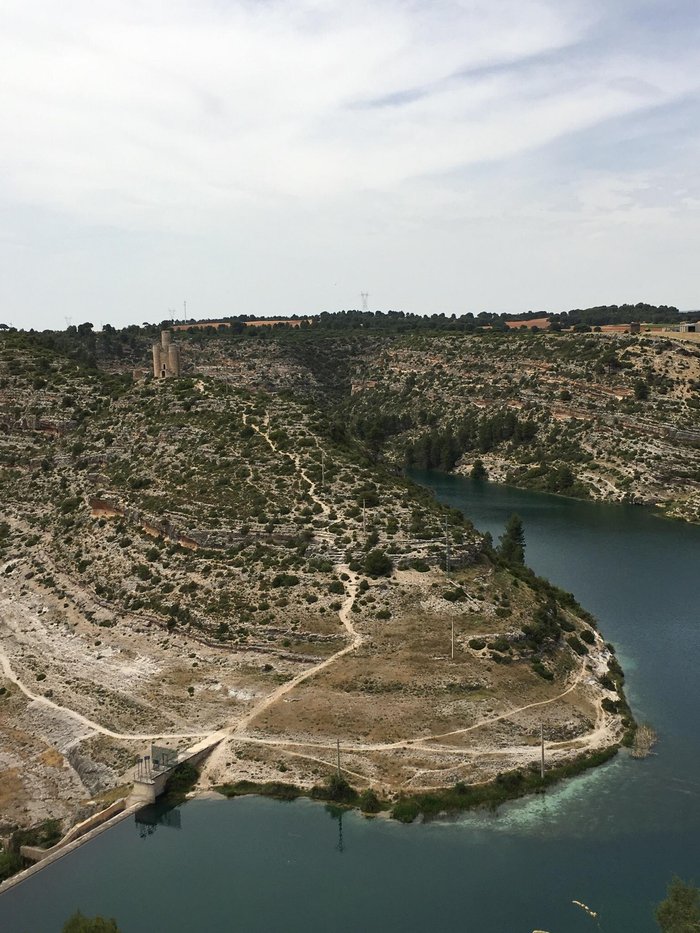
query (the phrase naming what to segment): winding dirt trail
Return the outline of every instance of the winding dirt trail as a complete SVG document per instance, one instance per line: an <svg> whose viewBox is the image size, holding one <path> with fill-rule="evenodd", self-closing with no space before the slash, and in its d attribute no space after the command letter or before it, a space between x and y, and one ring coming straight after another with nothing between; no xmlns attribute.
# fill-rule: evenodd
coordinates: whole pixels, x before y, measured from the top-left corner
<svg viewBox="0 0 700 933"><path fill-rule="evenodd" d="M339 618L349 637L348 643L341 649L315 665L301 672L255 704L236 724L210 736L207 740L214 740L218 737L243 740L257 744L268 744L283 747L291 743L281 740L265 741L248 736L246 730L254 720L300 684L316 675L347 654L356 650L363 643L363 637L353 626L351 614L358 590L358 577L346 564L337 564L335 568L339 574L346 574L348 579L344 601L338 613ZM264 439L275 452L289 458L295 465L297 471L308 485L310 498L318 504L324 517L330 515L330 506L318 495L316 484L301 465L300 454L281 451L269 434L269 415L265 416L263 429L256 425L243 414L243 420ZM225 753L225 745L221 742L210 756L202 774L209 775L216 772ZM325 764L324 760L302 753L289 751L292 755ZM353 772L358 777L363 777Z"/></svg>
<svg viewBox="0 0 700 933"><path fill-rule="evenodd" d="M20 679L12 668L9 657L0 648L0 666L4 675L31 701L40 704L62 715L69 716L94 733L121 740L146 741L158 739L200 739L193 749L219 743L209 758L202 774L203 783L219 772L226 749L225 738L262 746L275 747L292 756L322 764L329 763L309 752L316 750L323 752L334 750L336 743L253 736L246 732L253 721L297 687L360 647L364 639L352 623L352 611L358 592L359 578L346 564L340 563L334 566L337 573L346 575L345 596L338 615L348 637L346 645L332 655L298 674L253 705L245 715L229 726L211 733L119 733L105 727L78 712L32 692ZM470 733L515 717L524 712L558 702L577 688L585 675L586 664L584 659L570 684L563 691L552 698L523 705L456 730L381 743L346 743L340 746L344 752L383 752L395 750L420 750L464 757L471 752L467 749L437 743L442 740ZM308 487L308 495L319 507L324 518L330 514L330 507L319 495L317 485L302 465L300 454L282 451L270 436L268 415L264 416L263 427L254 424L245 413L242 419L266 441L275 452L290 459ZM610 740L611 727L600 707L595 726L591 732L574 741L582 748L595 748ZM531 746L513 746L492 749L493 754L530 756L534 754ZM413 781L421 774L439 774L443 769L437 767L433 769L420 769L408 781ZM548 749L570 746L570 742L548 743ZM344 768L350 774L363 780L367 777Z"/></svg>
<svg viewBox="0 0 700 933"><path fill-rule="evenodd" d="M10 660L4 651L0 650L0 664L4 677L15 685L30 701L41 704L62 715L67 715L88 728L94 733L98 733L113 738L123 740L151 740L161 738L173 739L200 738L205 734L203 732L193 733L166 733L148 734L118 733L105 727L72 709L58 704L46 697L33 693L20 679L12 668Z"/></svg>
<svg viewBox="0 0 700 933"><path fill-rule="evenodd" d="M349 644L323 661L292 678L258 703L233 727L225 731L228 737L244 740L251 744L277 748L292 756L326 764L325 760L295 749L331 751L336 747L334 743L251 736L246 731L253 720L301 683L312 677L358 647L363 640L352 624L351 613L357 592L358 578L346 565L336 565L336 571L348 573L350 580L339 616L350 638ZM437 743L445 739L467 734L510 719L530 710L545 707L559 701L574 691L584 679L586 664L584 659L570 684L562 692L551 698L526 704L495 716L487 717L469 726L447 732L418 736L385 743L346 743L339 748L346 752L382 752L396 750L422 750L463 757L470 752L466 749ZM290 458L294 462L298 472L308 484L310 497L319 504L325 516L331 511L328 506L318 495L316 485L301 465L300 455L281 451L269 435L269 431L245 420L254 430L264 438L274 451ZM591 732L577 740L580 748L592 749L612 741L610 727L601 709L599 708L595 727ZM513 746L493 750L493 754L528 756L535 754L530 746ZM571 744L566 742L547 744L551 750ZM214 753L219 759L223 751L221 746ZM264 420L265 429L269 423L269 415ZM217 762L213 758L211 763L213 771ZM442 769L436 767L434 774ZM424 769L428 773L434 769Z"/></svg>
<svg viewBox="0 0 700 933"><path fill-rule="evenodd" d="M330 508L326 502L317 495L317 483L310 478L306 469L301 466L301 456L297 453L292 453L280 450L278 446L271 438L269 432L269 414L266 414L263 422L267 430L262 429L252 422L248 421L247 414L243 413L243 422L248 425L262 437L275 452L290 459L294 463L297 470L309 487L309 495L314 502L320 506L320 507L325 518L330 514Z"/></svg>
<svg viewBox="0 0 700 933"><path fill-rule="evenodd" d="M237 724L231 733L232 737L240 738L251 721L258 716L301 683L313 676L337 661L341 657L357 649L363 640L362 636L356 631L350 619L350 613L356 597L358 583L357 576L344 565L338 565L337 569L348 574L350 580L347 587L345 600L338 614L350 638L349 643L337 652L310 668L302 672L283 684L253 707Z"/></svg>
<svg viewBox="0 0 700 933"><path fill-rule="evenodd" d="M507 711L497 716L485 718L467 727L449 732L403 739L387 743L356 743L341 745L341 750L348 752L379 752L400 749L419 749L427 743L432 743L437 740L467 733L510 719L523 712L555 703L573 691L579 684L585 672L585 665L582 665L572 683L561 693L549 699L528 704ZM292 740L271 738L245 737L253 744L325 749L331 750L336 748L336 743ZM438 752L464 755L466 750L452 746L431 744L425 749ZM587 736L580 739L596 738L602 735L606 728L604 723L598 722L595 729ZM324 667L352 648L349 646L322 663ZM503 752L516 751L521 746L512 746L498 750ZM549 743L548 747L553 748L569 743ZM318 670L320 666L306 672L305 675L310 675ZM287 686L295 682L290 681Z"/></svg>
<svg viewBox="0 0 700 933"><path fill-rule="evenodd" d="M246 731L252 721L304 681L316 675L345 655L357 649L362 643L363 637L353 626L350 615L357 594L358 582L357 576L345 565L338 565L339 572L346 572L349 578L346 589L346 596L339 613L339 617L350 638L348 644L324 660L300 673L280 686L253 706L247 713L232 726L208 736L202 744L210 743L218 739L219 743L210 756L202 772L202 779L214 783L209 776L217 773L225 752L224 739L238 739L254 744L264 744L283 748L296 743L285 740L267 740L249 736ZM311 755L289 751L289 754L324 764L329 763ZM319 745L319 749L330 746ZM356 773L357 778L363 776Z"/></svg>

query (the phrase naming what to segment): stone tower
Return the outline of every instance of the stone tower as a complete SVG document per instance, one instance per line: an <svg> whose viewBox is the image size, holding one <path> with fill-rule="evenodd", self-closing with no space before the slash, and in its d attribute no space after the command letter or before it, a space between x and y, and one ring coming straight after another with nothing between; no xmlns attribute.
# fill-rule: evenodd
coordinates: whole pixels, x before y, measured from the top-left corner
<svg viewBox="0 0 700 933"><path fill-rule="evenodd" d="M161 340L160 344L154 343L152 347L153 361L153 372L155 378L159 378L176 377L180 375L180 350L178 345L171 342L172 335L170 331L166 330L161 332Z"/></svg>

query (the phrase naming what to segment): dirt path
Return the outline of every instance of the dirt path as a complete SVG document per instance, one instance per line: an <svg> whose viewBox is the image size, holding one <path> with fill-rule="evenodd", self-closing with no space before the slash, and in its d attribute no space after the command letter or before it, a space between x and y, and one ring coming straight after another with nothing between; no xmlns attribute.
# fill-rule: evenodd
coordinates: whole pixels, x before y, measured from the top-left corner
<svg viewBox="0 0 700 933"><path fill-rule="evenodd" d="M326 502L317 495L317 484L309 476L305 468L301 466L301 456L297 453L291 453L280 450L276 443L272 440L269 434L269 429L263 430L253 423L248 421L247 414L243 413L243 417L244 423L248 425L267 441L270 447L277 453L293 461L297 470L309 487L309 494L312 500L320 507L325 518L330 514L330 508ZM269 415L266 415L264 421L265 426L269 425Z"/></svg>
<svg viewBox="0 0 700 933"><path fill-rule="evenodd" d="M245 733L251 722L306 680L314 676L360 646L363 638L352 625L351 612L357 595L358 583L357 575L345 564L338 564L335 569L339 573L345 573L348 577L345 598L338 614L340 620L349 636L349 642L341 649L317 664L301 672L280 686L253 706L234 726L215 734L223 738L251 741L259 745L263 740L253 739ZM310 498L320 506L323 516L329 516L330 508L317 493L316 484L301 465L300 455L281 451L269 435L269 414L264 419L264 428L258 427L243 414L243 420L264 439L275 452L287 457L294 462L297 470L308 485ZM222 741L210 756L202 776L216 774L225 753L225 744ZM290 751L289 754L326 764L323 760L303 753ZM263 743L283 746L287 744L283 739Z"/></svg>
<svg viewBox="0 0 700 933"><path fill-rule="evenodd" d="M357 576L344 565L338 565L339 572L346 572L349 577L345 599L339 613L339 617L350 638L349 643L337 652L310 668L300 673L280 686L253 706L236 724L209 737L212 741L217 737L243 740L257 744L265 744L281 746L296 744L282 740L264 740L251 737L245 731L253 720L300 684L334 663L341 657L357 649L363 640L352 624L350 615L357 593L358 581ZM205 768L207 774L215 773L225 752L225 746L221 743L210 757ZM298 756L323 763L328 762L300 753L289 752ZM318 746L323 749L328 746Z"/></svg>
<svg viewBox="0 0 700 933"><path fill-rule="evenodd" d="M339 611L339 617L350 637L350 642L337 652L310 668L302 672L283 684L253 707L238 723L232 733L232 737L241 737L244 731L253 719L258 716L301 683L310 678L337 661L341 657L355 650L362 643L362 637L355 629L350 620L350 613L356 597L358 581L356 575L343 565L339 565L337 569L346 572L350 578L347 588L346 596L343 605Z"/></svg>
<svg viewBox="0 0 700 933"><path fill-rule="evenodd" d="M400 749L420 749L425 743L471 732L513 717L528 710L549 705L558 701L573 691L579 684L585 672L585 662L579 669L573 681L563 692L549 699L528 704L510 710L497 716L489 717L467 727L449 732L404 739L388 743L361 743L341 745L341 750L348 752L379 752ZM248 740L256 744L327 749L332 749L336 747L334 743L318 743L310 741L258 738L248 737ZM451 746L430 744L426 750L463 755L465 750ZM303 677L310 675L352 649L352 646L348 646L315 668L306 672ZM597 736L602 732L604 727L598 720L595 730L588 735ZM346 610L351 611L352 601ZM350 626L350 631L354 633L355 629ZM289 685L295 684L290 680Z"/></svg>
<svg viewBox="0 0 700 933"><path fill-rule="evenodd" d="M237 740L258 745L278 748L295 757L323 764L329 763L309 753L315 749L326 751L335 749L335 743L251 736L247 731L252 722L298 686L357 649L363 643L363 637L355 628L352 621L352 611L358 592L359 577L344 564L336 564L336 572L347 576L344 599L338 615L348 635L348 643L334 654L301 672L260 700L241 718L231 725L212 733L183 733L133 734L116 732L67 707L61 706L48 698L34 693L25 686L13 670L8 656L0 649L0 666L6 678L16 685L30 701L41 704L64 716L69 716L90 730L114 739L141 741L159 739L200 739L196 749L218 740L219 744L209 759L202 775L214 775L219 771L226 751L225 739ZM467 734L509 719L529 710L548 706L564 698L579 686L585 672L584 661L572 681L562 692L552 698L523 705L457 730L382 743L347 743L340 746L344 752L383 752L395 750L420 750L464 757L468 750L450 745L439 744L440 740ZM243 420L264 439L275 452L290 459L308 487L309 496L320 508L323 515L328 517L331 507L318 495L317 486L302 466L300 454L281 451L269 435L269 415L265 416L262 427L253 424L244 413ZM589 734L576 741L582 747L593 748L610 740L610 725L599 708L595 727ZM494 754L521 756L534 754L529 746L512 746L493 750ZM550 750L572 744L563 742L549 744ZM421 769L420 773L440 773L440 767L433 769ZM356 772L347 772L359 778L364 777Z"/></svg>
<svg viewBox="0 0 700 933"><path fill-rule="evenodd" d="M60 714L69 716L88 728L93 732L117 739L141 741L162 738L172 739L195 738L200 738L204 733L186 733L170 734L166 733L150 734L135 734L115 732L86 717L78 712L67 707L62 706L43 696L35 694L26 687L12 669L10 660L4 652L0 649L0 664L4 677L15 685L30 701L38 703Z"/></svg>
<svg viewBox="0 0 700 933"><path fill-rule="evenodd" d="M337 565L336 571L347 573L350 579L339 617L351 640L345 647L328 658L294 677L256 704L236 725L226 732L230 738L244 740L252 744L279 748L296 757L326 763L310 754L291 750L295 748L331 750L335 747L332 743L249 736L246 732L252 721L300 684L326 668L362 644L362 637L353 626L351 618L352 608L357 594L358 578L346 565ZM553 704L564 698L579 686L585 674L585 660L570 684L560 693L552 698L523 705L498 715L485 718L469 726L448 732L410 738L387 743L361 743L341 745L341 750L348 752L376 752L423 749L439 753L465 756L465 750L446 745L426 744L459 735L463 735L512 718L524 712ZM330 511L326 503L317 495L316 486L301 466L299 455L282 452L270 437L269 432L250 423L251 427L266 440L273 450L293 460L299 472L308 484L310 497L319 504L325 515ZM599 708L595 729L580 740L582 747L593 748L610 739L608 723ZM529 747L514 746L493 751L505 755L533 754ZM209 762L213 771L223 754L221 745ZM549 747L553 749L568 743L552 743ZM266 416L265 426L270 422Z"/></svg>

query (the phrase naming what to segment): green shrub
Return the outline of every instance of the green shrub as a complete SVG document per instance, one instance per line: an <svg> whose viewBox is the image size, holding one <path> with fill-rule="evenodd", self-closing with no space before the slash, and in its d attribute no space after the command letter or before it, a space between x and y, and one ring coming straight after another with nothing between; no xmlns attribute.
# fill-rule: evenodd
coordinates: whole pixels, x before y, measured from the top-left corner
<svg viewBox="0 0 700 933"><path fill-rule="evenodd" d="M393 569L393 563L390 557L382 550L378 549L374 549L367 554L365 558L363 567L364 571L367 575L372 577L383 576L389 576Z"/></svg>
<svg viewBox="0 0 700 933"><path fill-rule="evenodd" d="M343 776L334 772L327 779L325 785L312 787L311 796L316 799L327 800L338 803L351 803L357 800L358 796L357 792Z"/></svg>
<svg viewBox="0 0 700 933"><path fill-rule="evenodd" d="M448 601L453 602L458 602L463 601L466 597L466 592L460 587L459 587L442 592L442 598Z"/></svg>
<svg viewBox="0 0 700 933"><path fill-rule="evenodd" d="M22 867L22 859L17 853L10 851L0 851L0 882L20 871Z"/></svg>
<svg viewBox="0 0 700 933"><path fill-rule="evenodd" d="M371 788L363 791L359 798L359 805L360 809L363 813L372 814L379 813L382 809L382 804L374 791Z"/></svg>
<svg viewBox="0 0 700 933"><path fill-rule="evenodd" d="M532 663L532 668L535 673L544 679L548 681L554 681L554 674L546 668L543 664L539 659L535 659Z"/></svg>
<svg viewBox="0 0 700 933"><path fill-rule="evenodd" d="M667 889L667 898L659 904L656 913L656 919L662 933L689 933L700 928L700 889L690 884L685 883L675 876Z"/></svg>
<svg viewBox="0 0 700 933"><path fill-rule="evenodd" d="M228 797L234 797L253 794L257 794L283 800L293 800L303 795L302 790L297 786L280 782L269 782L261 784L246 780L242 780L231 784L219 785L216 790Z"/></svg>
<svg viewBox="0 0 700 933"><path fill-rule="evenodd" d="M270 585L274 588L294 586L299 584L299 578L295 575L287 573L279 573L273 579Z"/></svg>
<svg viewBox="0 0 700 933"><path fill-rule="evenodd" d="M488 643L488 648L501 653L505 653L509 651L511 646L507 639L503 637L499 637L493 641Z"/></svg>
<svg viewBox="0 0 700 933"><path fill-rule="evenodd" d="M582 656L588 654L588 649L580 640L576 635L571 635L566 638L567 643L572 649L575 653Z"/></svg>
<svg viewBox="0 0 700 933"><path fill-rule="evenodd" d="M425 561L421 559L415 559L410 563L411 568L421 573L428 572L430 569L429 565Z"/></svg>
<svg viewBox="0 0 700 933"><path fill-rule="evenodd" d="M12 836L10 846L12 852L18 853L20 848L25 845L43 848L50 848L58 842L63 836L61 820L56 819L48 819L35 826L15 831Z"/></svg>
<svg viewBox="0 0 700 933"><path fill-rule="evenodd" d="M411 823L417 818L421 811L420 805L416 799L412 798L400 798L394 805L391 811L391 817L400 822L407 823Z"/></svg>

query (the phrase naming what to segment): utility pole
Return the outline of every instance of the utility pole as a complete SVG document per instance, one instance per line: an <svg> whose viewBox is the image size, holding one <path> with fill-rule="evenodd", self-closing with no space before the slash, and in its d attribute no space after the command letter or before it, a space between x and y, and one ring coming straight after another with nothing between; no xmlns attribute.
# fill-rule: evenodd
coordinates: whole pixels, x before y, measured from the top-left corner
<svg viewBox="0 0 700 933"><path fill-rule="evenodd" d="M185 299L183 303L184 313L184 319L186 322L187 318L187 303Z"/></svg>
<svg viewBox="0 0 700 933"><path fill-rule="evenodd" d="M337 775L339 779L341 776L340 753L339 737L337 740Z"/></svg>
<svg viewBox="0 0 700 933"><path fill-rule="evenodd" d="M446 518L445 523L445 565L446 573L449 574L450 572L450 547L448 527L448 522Z"/></svg>
<svg viewBox="0 0 700 933"><path fill-rule="evenodd" d="M545 772L545 751L544 740L543 723L541 723L541 779L544 780Z"/></svg>

